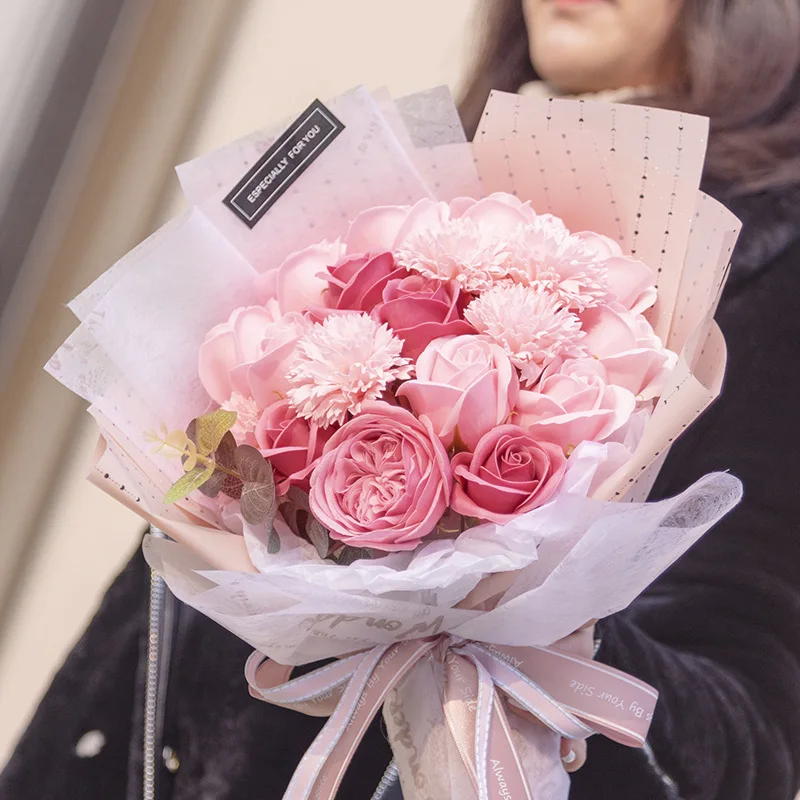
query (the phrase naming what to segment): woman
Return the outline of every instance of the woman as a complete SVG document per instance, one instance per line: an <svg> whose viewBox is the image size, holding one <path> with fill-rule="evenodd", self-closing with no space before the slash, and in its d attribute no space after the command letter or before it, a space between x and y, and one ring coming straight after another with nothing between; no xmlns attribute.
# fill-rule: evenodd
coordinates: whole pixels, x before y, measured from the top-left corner
<svg viewBox="0 0 800 800"><path fill-rule="evenodd" d="M483 53L463 105L464 120L473 130L489 89L530 90L532 81L545 81L548 93L579 94L612 90L631 99L707 114L712 120L706 188L729 204L746 224L718 316L728 341L731 362L723 397L680 441L669 457L652 496L672 495L706 472L727 468L745 480L746 501L625 612L597 624L598 658L648 681L662 692L648 751L629 750L597 736L590 740L586 764L574 775L572 797L581 800L791 800L800 785L800 494L796 489L798 430L796 407L800 383L794 365L800 337L800 95L800 0L496 0L488 4ZM162 624L151 633L172 651L162 680L153 683L149 718L143 714L147 653L146 570L138 555L111 589L98 616L55 681L0 782L0 798L154 798L158 799L280 797L295 766L321 722L249 699L240 673L248 647L189 609L151 616ZM339 796L356 800L370 797L391 756L377 724L360 749ZM568 742L564 751L569 770L581 766L584 754ZM142 781L143 772L156 778L155 795ZM143 736L154 765L143 765Z"/></svg>

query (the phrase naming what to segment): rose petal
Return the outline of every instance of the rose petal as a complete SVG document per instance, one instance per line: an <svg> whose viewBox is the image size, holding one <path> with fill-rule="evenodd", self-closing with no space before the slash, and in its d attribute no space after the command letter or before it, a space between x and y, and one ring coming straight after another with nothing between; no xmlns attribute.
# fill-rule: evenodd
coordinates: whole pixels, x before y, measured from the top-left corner
<svg viewBox="0 0 800 800"><path fill-rule="evenodd" d="M391 250L395 244L398 232L408 216L411 207L405 206L384 206L369 209L358 214L351 223L345 239L347 253L359 253L364 254L386 250Z"/></svg>

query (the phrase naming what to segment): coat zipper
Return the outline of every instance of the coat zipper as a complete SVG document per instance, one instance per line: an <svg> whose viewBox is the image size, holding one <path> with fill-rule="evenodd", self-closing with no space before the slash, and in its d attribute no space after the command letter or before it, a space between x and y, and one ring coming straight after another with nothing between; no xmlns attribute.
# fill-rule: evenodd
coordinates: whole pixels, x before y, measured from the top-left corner
<svg viewBox="0 0 800 800"><path fill-rule="evenodd" d="M167 689L175 616L175 598L168 589L164 580L155 572L151 570L148 622L147 663L145 683L145 701L143 735L143 800L156 800L159 796L158 762L159 752L162 748ZM167 538L163 531L151 526L150 534L157 538Z"/></svg>

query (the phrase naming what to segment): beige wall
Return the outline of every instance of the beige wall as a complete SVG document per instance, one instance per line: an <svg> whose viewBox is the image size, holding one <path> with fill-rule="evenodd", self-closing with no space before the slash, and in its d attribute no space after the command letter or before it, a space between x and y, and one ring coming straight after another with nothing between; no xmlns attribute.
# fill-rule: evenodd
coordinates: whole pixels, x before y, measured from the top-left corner
<svg viewBox="0 0 800 800"><path fill-rule="evenodd" d="M406 0L402 4L376 0L310 0L301 4L281 0L252 0L241 3L245 12L235 19L234 33L211 72L192 67L202 79L200 108L190 116L172 111L182 98L175 94L198 89L175 79L182 55L212 33L201 27L173 40L166 63L174 78L159 78L160 104L151 109L150 132L174 138L177 161L195 155L305 107L315 96L324 98L363 82L372 88L385 85L397 95L442 83L457 84L469 52L468 23L477 0ZM139 520L83 481L95 436L81 416L80 429L61 470L62 479L41 522L36 545L23 564L24 571L0 645L0 761L1 765L52 675L87 622L108 583L132 551L142 526ZM181 205L174 180L160 166L153 190L137 195L153 207L146 212L168 214ZM127 160L123 178L135 190L146 178L137 179L137 166L147 165L151 145L131 122L129 137L141 135L141 142L117 141L112 147L125 149ZM129 247L130 228L110 212L103 217L104 236L113 242L105 250ZM102 206L114 187L101 184L91 201ZM165 47L165 42L148 41L146 32L139 48ZM47 329L48 317L42 310L35 327ZM179 5L185 0L159 0L160 8ZM190 0L206 9L221 0ZM54 402L67 402L67 390L61 390Z"/></svg>

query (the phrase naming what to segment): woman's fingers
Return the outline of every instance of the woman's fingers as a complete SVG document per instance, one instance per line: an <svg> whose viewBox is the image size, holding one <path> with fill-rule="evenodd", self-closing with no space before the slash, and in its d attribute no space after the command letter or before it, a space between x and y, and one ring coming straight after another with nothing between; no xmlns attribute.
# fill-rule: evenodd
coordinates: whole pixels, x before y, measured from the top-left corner
<svg viewBox="0 0 800 800"><path fill-rule="evenodd" d="M576 740L562 739L560 751L565 770L569 773L575 772L583 766L586 760L587 752L586 740Z"/></svg>

